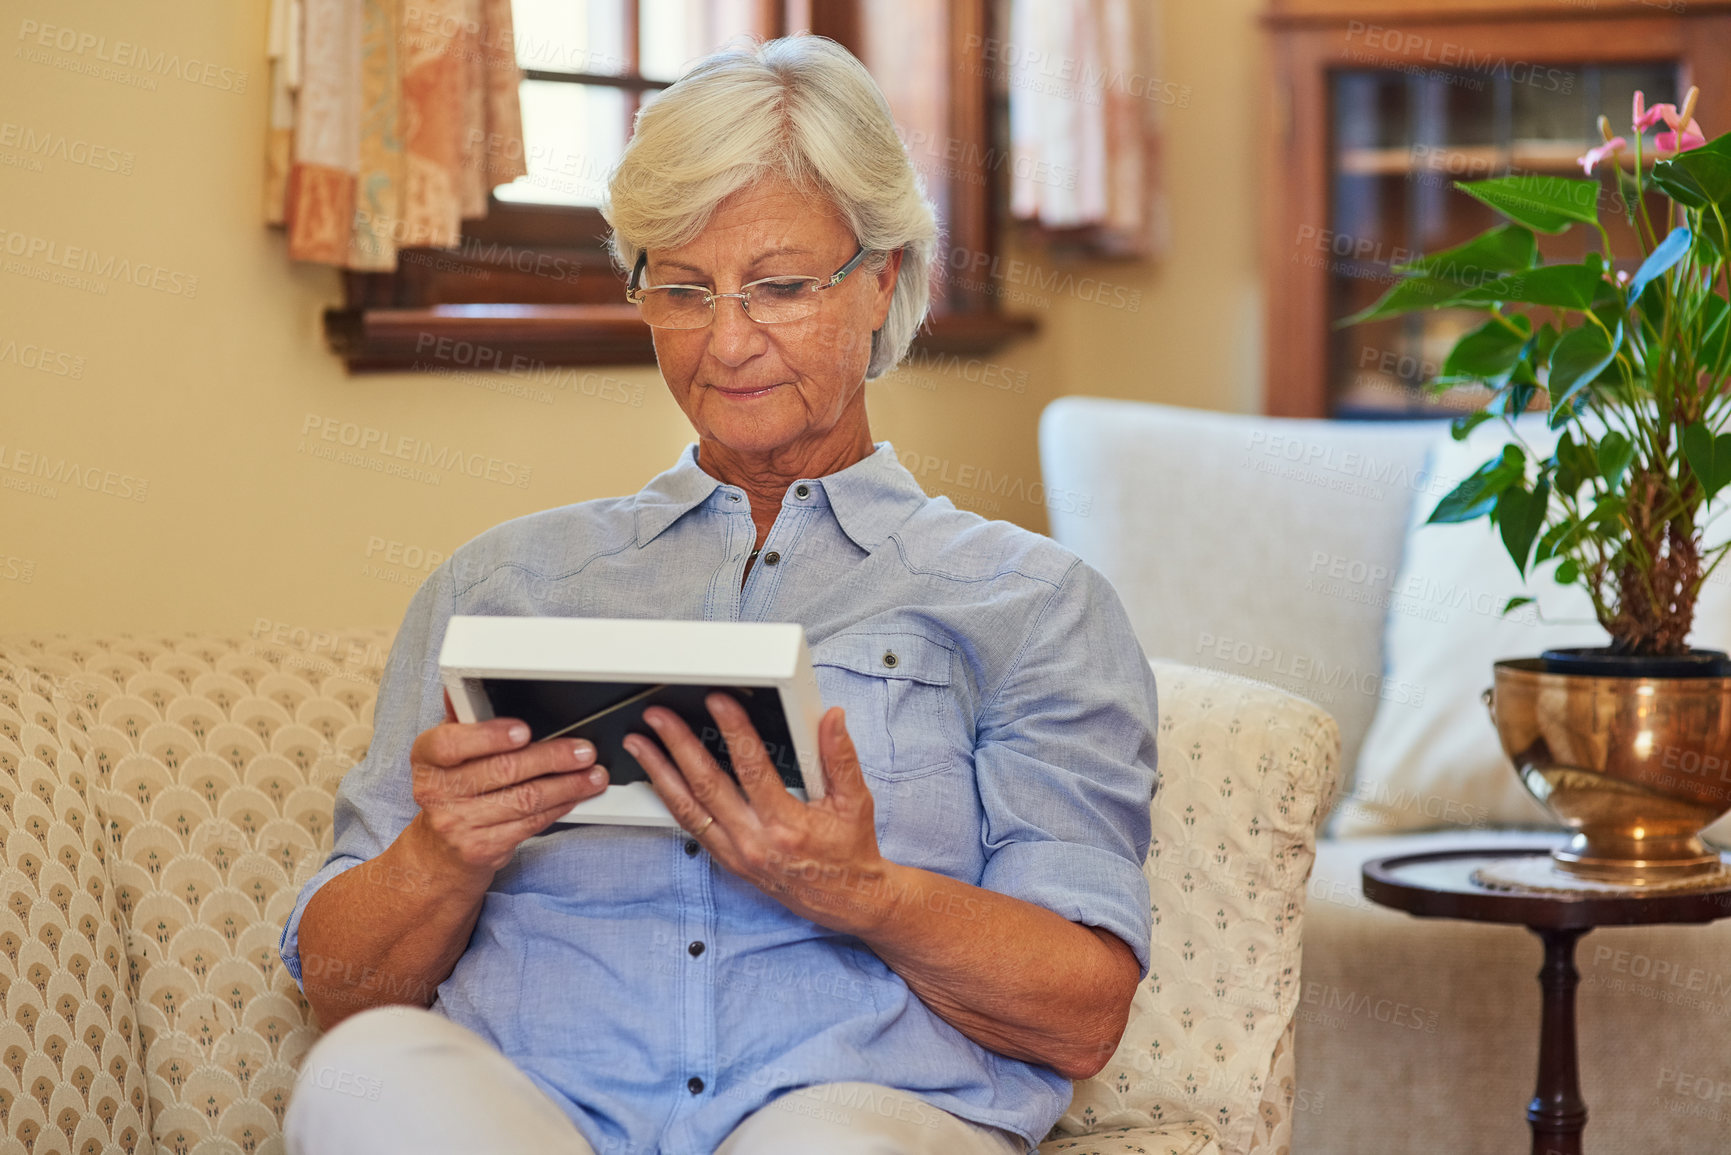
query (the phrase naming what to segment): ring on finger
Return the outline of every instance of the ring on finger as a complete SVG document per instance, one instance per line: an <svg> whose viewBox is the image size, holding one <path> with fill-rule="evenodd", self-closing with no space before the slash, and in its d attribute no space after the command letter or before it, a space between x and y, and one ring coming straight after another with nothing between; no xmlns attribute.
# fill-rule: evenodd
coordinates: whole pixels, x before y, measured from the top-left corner
<svg viewBox="0 0 1731 1155"><path fill-rule="evenodd" d="M694 831L692 837L700 839L709 827L715 820L713 815L708 815L703 824Z"/></svg>

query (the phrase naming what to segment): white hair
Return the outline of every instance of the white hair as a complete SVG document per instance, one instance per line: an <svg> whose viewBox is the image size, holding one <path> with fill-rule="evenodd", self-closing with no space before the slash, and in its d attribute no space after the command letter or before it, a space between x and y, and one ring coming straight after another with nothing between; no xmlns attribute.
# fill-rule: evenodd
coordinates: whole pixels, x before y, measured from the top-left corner
<svg viewBox="0 0 1731 1155"><path fill-rule="evenodd" d="M873 336L867 380L882 376L903 358L929 307L931 268L938 242L935 213L900 140L885 98L863 65L841 46L824 37L803 35L761 42L736 42L694 63L679 79L638 113L634 134L610 178L603 214L612 228L610 247L622 270L631 271L644 249L676 247L696 238L724 198L769 175L832 202L861 245L873 254L864 268L881 271L893 251L904 253L887 321Z"/></svg>

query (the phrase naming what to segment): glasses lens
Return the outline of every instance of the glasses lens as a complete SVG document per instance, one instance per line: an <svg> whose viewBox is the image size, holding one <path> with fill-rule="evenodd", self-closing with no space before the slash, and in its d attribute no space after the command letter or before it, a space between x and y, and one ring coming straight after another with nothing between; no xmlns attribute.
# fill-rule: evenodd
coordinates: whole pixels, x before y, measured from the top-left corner
<svg viewBox="0 0 1731 1155"><path fill-rule="evenodd" d="M706 294L700 289L678 286L643 289L639 303L644 322L654 327L679 329L705 327L711 322L712 306L706 300Z"/></svg>
<svg viewBox="0 0 1731 1155"><path fill-rule="evenodd" d="M757 322L771 324L797 320L813 315L817 310L819 302L816 289L820 283L816 278L798 277L773 279L754 283L749 288L748 314Z"/></svg>

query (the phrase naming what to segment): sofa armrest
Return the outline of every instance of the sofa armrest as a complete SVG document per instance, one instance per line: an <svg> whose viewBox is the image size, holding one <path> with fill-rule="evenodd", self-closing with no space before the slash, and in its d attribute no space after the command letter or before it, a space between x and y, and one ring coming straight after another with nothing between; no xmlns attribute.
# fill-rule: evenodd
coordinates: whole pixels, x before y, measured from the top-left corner
<svg viewBox="0 0 1731 1155"><path fill-rule="evenodd" d="M1037 1148L1038 1155L1221 1155L1221 1150L1211 1128L1189 1122L1155 1127L1129 1127L1099 1130L1084 1137L1049 1139Z"/></svg>
<svg viewBox="0 0 1731 1155"><path fill-rule="evenodd" d="M1206 1124L1217 1134L1222 1155L1274 1152L1289 1145L1295 1087L1291 1037L1298 1002L1304 891L1315 857L1317 831L1337 784L1340 731L1331 715L1303 699L1262 683L1178 663L1154 662L1159 695L1159 790L1152 805L1153 839L1145 868L1152 897L1154 926L1150 972L1137 991L1128 1027L1111 1062L1097 1075L1080 1083L1054 1135L1097 1135L1102 1128L1165 1126L1186 1117Z"/></svg>
<svg viewBox="0 0 1731 1155"><path fill-rule="evenodd" d="M92 718L78 690L76 663L46 650L0 641L0 845L5 848L0 883L7 900L0 916L0 1091L1 1149L125 1150L150 1149L150 1107L121 914L109 867L114 847L91 795L99 777L86 732Z"/></svg>
<svg viewBox="0 0 1731 1155"><path fill-rule="evenodd" d="M58 960L44 957L48 1002L88 994L74 1024L81 1044L97 1009L107 1012L131 1049L123 1064L102 1054L99 1080L120 1069L136 1143L109 1142L106 1129L93 1132L101 1150L267 1149L278 1137L298 1064L317 1034L305 1001L279 962L276 940L301 883L319 867L329 846L333 787L369 741L371 706L389 637L380 632L313 634L305 647L246 638L128 636L0 640L0 656L52 676L54 699L22 702L15 712L59 722L83 760L61 759L54 814L84 813L101 864L100 960L119 981L60 950ZM45 1055L25 1066L25 1090L45 1076L56 1089L45 1113L50 1123L83 1118L66 1150L82 1151L114 1095L107 1087L78 1094L73 1059L54 1067ZM52 783L39 771L25 779L25 801ZM17 981L3 996L15 1001L34 989ZM25 750L43 741L27 728ZM52 898L45 867L42 893Z"/></svg>

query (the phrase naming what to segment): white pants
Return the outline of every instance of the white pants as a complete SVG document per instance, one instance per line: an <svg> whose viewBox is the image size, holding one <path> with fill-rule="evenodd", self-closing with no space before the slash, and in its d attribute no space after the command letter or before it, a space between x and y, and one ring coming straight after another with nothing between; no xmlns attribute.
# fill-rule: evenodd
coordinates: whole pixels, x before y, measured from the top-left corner
<svg viewBox="0 0 1731 1155"><path fill-rule="evenodd" d="M478 1035L429 1011L395 1005L351 1016L318 1041L303 1062L284 1123L288 1155L596 1155L574 1125L526 1075ZM829 1083L804 1088L780 1096L746 1118L721 1144L714 1155L1023 1155L1026 1144L1010 1132L960 1119L900 1090L863 1083ZM858 1109L861 1089L871 1091L876 1109Z"/></svg>

